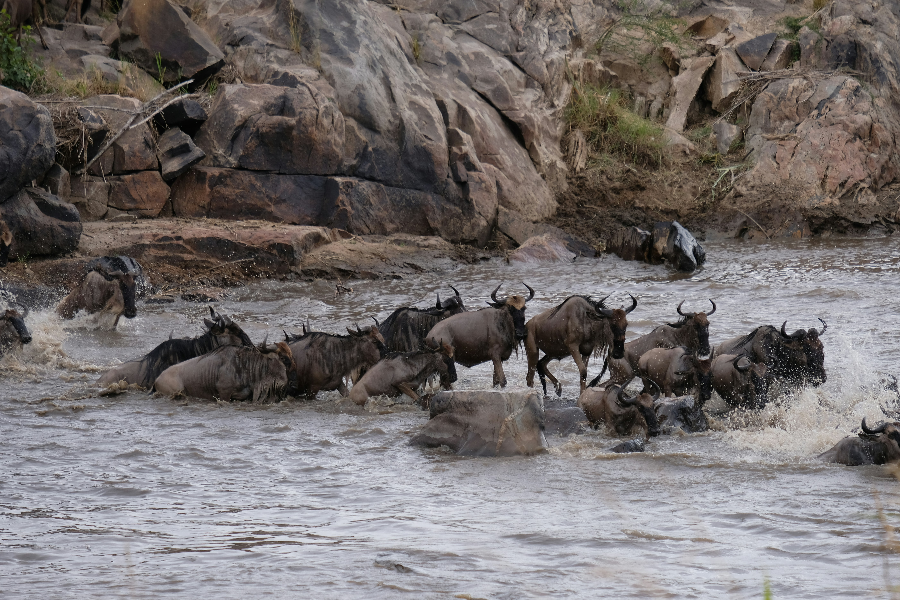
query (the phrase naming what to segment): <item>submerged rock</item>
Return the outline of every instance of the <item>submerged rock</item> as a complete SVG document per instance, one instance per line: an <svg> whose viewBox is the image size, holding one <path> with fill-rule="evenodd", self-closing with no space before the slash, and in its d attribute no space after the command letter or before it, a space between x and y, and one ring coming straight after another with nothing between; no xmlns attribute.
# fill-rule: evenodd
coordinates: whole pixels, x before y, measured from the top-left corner
<svg viewBox="0 0 900 600"><path fill-rule="evenodd" d="M576 258L575 254L567 249L564 243L548 233L530 238L508 256L509 262L535 263L558 262L570 262Z"/></svg>
<svg viewBox="0 0 900 600"><path fill-rule="evenodd" d="M645 443L643 439L639 438L623 442L609 449L609 451L616 453L624 453L645 452Z"/></svg>
<svg viewBox="0 0 900 600"><path fill-rule="evenodd" d="M590 428L586 415L582 409L578 407L568 407L566 408L545 408L544 413L544 431L545 435L557 435L562 437L566 437L573 434L582 434L587 432Z"/></svg>

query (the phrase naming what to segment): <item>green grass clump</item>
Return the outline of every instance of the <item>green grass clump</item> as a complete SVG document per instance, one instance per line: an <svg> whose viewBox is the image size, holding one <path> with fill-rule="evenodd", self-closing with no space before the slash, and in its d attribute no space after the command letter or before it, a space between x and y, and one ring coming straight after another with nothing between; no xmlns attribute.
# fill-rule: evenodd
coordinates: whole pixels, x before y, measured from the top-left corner
<svg viewBox="0 0 900 600"><path fill-rule="evenodd" d="M24 27L22 33L22 46L18 44L15 39L16 30L11 26L10 17L4 9L0 13L0 84L21 91L26 92L30 90L35 81L42 73L42 69L31 58L27 50L30 43L30 27Z"/></svg>
<svg viewBox="0 0 900 600"><path fill-rule="evenodd" d="M655 123L636 114L627 108L627 98L618 90L585 84L576 83L573 88L571 99L565 113L566 122L570 132L581 131L595 155L612 155L643 166L658 167L662 164L662 151L665 145L662 127Z"/></svg>

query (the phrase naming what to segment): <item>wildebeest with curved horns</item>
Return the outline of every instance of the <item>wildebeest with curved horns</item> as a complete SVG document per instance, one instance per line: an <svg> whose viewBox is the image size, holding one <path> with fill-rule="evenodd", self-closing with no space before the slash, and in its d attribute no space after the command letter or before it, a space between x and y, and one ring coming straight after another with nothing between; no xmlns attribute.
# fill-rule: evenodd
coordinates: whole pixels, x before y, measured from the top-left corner
<svg viewBox="0 0 900 600"><path fill-rule="evenodd" d="M456 363L471 367L489 361L494 363L493 386L505 387L507 383L501 362L508 360L513 351L528 334L524 315L527 302L534 298L535 291L527 285L523 283L530 293L528 298L518 295L511 295L501 301L497 299L496 294L501 284L490 294L493 301L488 308L454 315L440 322L427 334L425 342L429 347L438 348L443 341L454 347Z"/></svg>
<svg viewBox="0 0 900 600"><path fill-rule="evenodd" d="M217 314L210 306L211 319L204 319L206 330L201 336L188 339L171 339L164 341L141 359L130 361L109 370L100 377L98 384L106 386L124 380L129 384L136 384L149 389L161 373L170 366L201 356L223 346L240 346L253 347L253 343L244 331L228 317Z"/></svg>
<svg viewBox="0 0 900 600"><path fill-rule="evenodd" d="M380 395L396 396L403 393L419 403L420 399L415 391L435 374L439 375L441 387L446 390L452 389L452 383L456 381L456 372L453 358L454 350L449 344L443 343L439 349L427 349L415 352L390 354L367 371L355 384L350 391L349 398L358 405L363 406L369 397Z"/></svg>
<svg viewBox="0 0 900 600"><path fill-rule="evenodd" d="M766 366L763 362L755 363L747 356L742 354L737 355L727 354L715 356L712 363L712 382L713 388L726 403L733 407L760 408L766 404L767 397Z"/></svg>
<svg viewBox="0 0 900 600"><path fill-rule="evenodd" d="M873 429L868 429L864 417L861 424L862 433L855 437L851 436L843 439L830 449L817 457L822 460L852 466L883 464L900 460L900 422L884 423Z"/></svg>
<svg viewBox="0 0 900 600"><path fill-rule="evenodd" d="M297 381L289 387L288 393L293 396L304 395L312 399L320 391L338 390L343 397L349 394L344 379L363 368L368 369L375 365L385 353L384 339L377 327L372 326L360 329L358 325L356 331L347 327L348 335L338 335L321 332L308 332L300 336L289 336L285 339L290 345L294 358Z"/></svg>
<svg viewBox="0 0 900 600"><path fill-rule="evenodd" d="M708 313L682 312L681 308L685 301L681 302L676 309L681 318L678 322L659 326L648 333L625 344L624 358L617 360L609 359L610 379L608 383L626 386L634 377L638 367L638 361L643 354L654 348L673 348L681 346L700 356L710 354L708 317L713 315L716 310L715 302L711 299L712 310ZM605 372L601 369L601 374L591 381L590 386L595 386Z"/></svg>
<svg viewBox="0 0 900 600"><path fill-rule="evenodd" d="M284 397L289 373L294 367L290 347L284 342L278 342L273 349L241 346L223 346L209 353L172 366L161 373L155 382L154 388L157 393L173 396L181 394L212 400L263 402Z"/></svg>
<svg viewBox="0 0 900 600"><path fill-rule="evenodd" d="M701 358L683 346L674 348L653 348L642 355L638 362L638 372L643 380L644 390L649 390L651 383L656 384L667 397L682 396L696 389L697 405L700 409L709 401L712 391L712 357Z"/></svg>
<svg viewBox="0 0 900 600"><path fill-rule="evenodd" d="M388 318L378 325L388 352L413 352L418 350L430 330L439 322L449 317L467 311L460 295L454 286L449 286L456 294L442 302L438 293L435 307L424 309L412 307L404 307L396 309Z"/></svg>
<svg viewBox="0 0 900 600"><path fill-rule="evenodd" d="M778 381L795 386L801 386L808 383L815 387L825 383L827 376L824 366L824 347L819 337L828 329L824 320L819 319L823 324L823 329L819 331L814 328L807 330L800 329L791 334L786 333L786 320L780 330L770 325L758 327L748 334L722 342L717 347L717 354L746 354L753 362L766 364L766 380L769 386Z"/></svg>
<svg viewBox="0 0 900 600"><path fill-rule="evenodd" d="M92 268L83 279L58 305L56 311L63 319L71 319L81 310L91 314L98 314L97 323L114 329L122 315L129 319L134 318L137 313L135 304L136 296L136 287L135 274L120 257L103 257L103 260L92 262Z"/></svg>
<svg viewBox="0 0 900 600"><path fill-rule="evenodd" d="M0 357L10 350L14 350L32 341L32 337L25 324L24 319L27 315L27 308L24 315L13 309L7 309L0 317Z"/></svg>
<svg viewBox="0 0 900 600"><path fill-rule="evenodd" d="M654 403L659 397L659 388L654 395L643 392L629 398L621 386L613 385L603 388L589 387L581 395L577 404L585 413L590 423L596 427L601 423L620 436L632 436L641 435L647 438L659 435L659 424L654 408Z"/></svg>
<svg viewBox="0 0 900 600"><path fill-rule="evenodd" d="M557 395L561 395L562 386L547 368L549 361L562 359L571 355L579 370L581 393L586 388L588 360L593 353L609 349L609 355L618 360L624 356L625 335L628 323L627 315L637 307L637 300L631 295L632 305L626 309L609 309L603 303L609 296L598 301L593 300L588 296L575 295L568 298L556 307L546 310L529 320L526 326L528 333L525 343L528 365L526 380L527 387L533 387L534 374L537 369L545 396L547 392L545 376L550 378L555 387ZM544 351L544 356L538 361L539 351Z"/></svg>

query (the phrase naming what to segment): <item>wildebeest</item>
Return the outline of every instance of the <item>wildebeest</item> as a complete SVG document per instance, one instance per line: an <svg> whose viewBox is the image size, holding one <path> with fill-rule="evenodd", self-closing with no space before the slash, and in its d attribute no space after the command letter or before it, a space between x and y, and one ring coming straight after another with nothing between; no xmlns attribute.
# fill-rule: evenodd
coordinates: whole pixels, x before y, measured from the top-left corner
<svg viewBox="0 0 900 600"><path fill-rule="evenodd" d="M308 332L301 336L287 337L293 354L296 367L296 384L290 386L288 393L293 396L304 395L312 399L320 391L338 390L343 397L349 393L343 380L361 368L368 369L375 365L385 352L384 339L377 327L368 327L362 330L357 326L356 332L347 327L348 335L337 335L320 332Z"/></svg>
<svg viewBox="0 0 900 600"><path fill-rule="evenodd" d="M24 319L27 314L23 315L13 309L7 309L0 317L0 356L2 356L10 350L14 350L32 341L32 337L25 324Z"/></svg>
<svg viewBox="0 0 900 600"><path fill-rule="evenodd" d="M101 313L96 318L98 324L114 329L122 315L129 319L134 318L137 313L135 303L136 296L135 277L134 273L122 269L123 263L118 257L103 257L107 260L94 263L92 268L85 277L58 305L56 311L63 319L72 319L78 311L83 310L91 314Z"/></svg>
<svg viewBox="0 0 900 600"><path fill-rule="evenodd" d="M124 380L128 383L150 388L161 373L170 366L201 356L223 346L240 346L253 347L253 343L244 331L228 317L219 315L210 307L211 319L204 319L206 330L201 336L188 339L169 339L160 344L141 359L127 362L111 369L101 376L97 383L105 386Z"/></svg>
<svg viewBox="0 0 900 600"><path fill-rule="evenodd" d="M682 396L696 389L699 407L702 407L710 399L712 391L712 379L711 372L712 356L702 359L684 347L668 348L653 348L642 355L638 362L638 372L643 381L645 390L649 390L651 382L657 384L666 396Z"/></svg>
<svg viewBox="0 0 900 600"><path fill-rule="evenodd" d="M388 352L412 352L417 351L428 332L439 322L449 317L466 311L461 297L456 289L450 286L456 294L442 302L438 293L436 304L433 308L421 309L413 307L405 307L396 309L388 318L378 325Z"/></svg>
<svg viewBox="0 0 900 600"><path fill-rule="evenodd" d="M624 358L617 360L609 359L610 377L609 383L626 386L634 377L641 355L654 348L671 348L683 346L698 355L707 355L711 352L709 344L709 322L708 317L714 314L716 310L715 302L710 299L712 310L708 313L685 313L681 310L684 300L677 306L677 311L682 317L678 322L659 326L648 333L625 344ZM600 375L591 382L591 386L595 386L603 374L602 370Z"/></svg>
<svg viewBox="0 0 900 600"><path fill-rule="evenodd" d="M507 382L501 362L508 360L514 350L528 335L524 316L526 305L534 296L534 290L523 283L530 293L528 298L518 295L511 295L501 301L496 298L500 285L491 293L492 302L489 308L484 308L477 311L460 313L447 318L433 327L426 337L426 344L433 348L438 348L442 341L454 346L456 362L467 367L471 367L489 361L494 363L493 386L505 387Z"/></svg>
<svg viewBox="0 0 900 600"><path fill-rule="evenodd" d="M441 387L447 390L452 389L452 383L456 381L456 372L453 357L453 347L443 342L440 349L430 349L414 352L390 354L371 368L353 385L348 397L358 405L363 406L369 397L380 395L396 396L404 393L417 402L421 400L415 391L435 374L439 375Z"/></svg>
<svg viewBox="0 0 900 600"><path fill-rule="evenodd" d="M278 342L273 350L239 346L223 346L207 354L176 364L163 371L155 381L154 388L157 393L173 396L180 394L212 400L263 402L284 397L289 372L294 367L290 348L285 342Z"/></svg>
<svg viewBox="0 0 900 600"><path fill-rule="evenodd" d="M754 363L765 363L767 382L770 386L777 381L793 386L802 386L806 384L818 386L826 382L827 377L824 366L824 346L819 338L827 329L827 324L820 318L824 328L820 331L813 328L806 330L801 329L787 335L785 321L780 330L772 326L760 326L748 334L722 342L716 348L717 354L746 354Z"/></svg>
<svg viewBox="0 0 900 600"><path fill-rule="evenodd" d="M695 433L709 430L708 420L703 410L703 405L696 396L687 395L670 398L659 398L653 406L659 422L660 429L663 434L670 435L679 430L685 433Z"/></svg>
<svg viewBox="0 0 900 600"><path fill-rule="evenodd" d="M83 23L83 19L89 9L91 4L91 0L68 0L66 7L66 13L63 19L63 22L67 21L70 13L74 9L75 22L79 23Z"/></svg>
<svg viewBox="0 0 900 600"><path fill-rule="evenodd" d="M659 436L659 424L654 408L654 403L659 397L659 390L654 396L643 392L630 398L627 397L623 388L617 385L612 385L604 388L588 387L581 395L577 404L585 413L590 423L595 426L602 423L621 436L632 436L641 435L645 437Z"/></svg>
<svg viewBox="0 0 900 600"><path fill-rule="evenodd" d="M624 356L625 335L628 323L626 315L635 309L638 301L631 295L632 305L627 309L609 309L604 304L606 298L596 301L587 296L571 296L555 307L547 310L530 319L526 325L528 333L525 343L528 365L526 380L527 387L533 387L534 374L537 369L545 396L547 392L545 376L555 385L557 396L561 395L562 386L547 368L549 361L571 356L579 369L581 393L586 388L587 368L591 354L608 349L610 356L618 359ZM539 351L544 351L544 356L538 361Z"/></svg>
<svg viewBox="0 0 900 600"><path fill-rule="evenodd" d="M856 437L846 437L829 450L819 455L819 459L828 462L832 462L852 466L876 464L883 464L900 460L900 422L884 423L873 429L868 429L864 417L861 424L862 432Z"/></svg>
<svg viewBox="0 0 900 600"><path fill-rule="evenodd" d="M737 355L728 354L715 356L712 363L712 387L726 403L733 407L759 408L765 405L767 398L766 365L761 362L756 364L745 355Z"/></svg>
<svg viewBox="0 0 900 600"><path fill-rule="evenodd" d="M44 49L48 48L40 28L40 22L46 19L46 7L42 0L3 0L0 4L0 11L5 10L9 16L11 27L16 30L15 39L17 43L21 44L20 40L23 26L30 19L32 20L39 36ZM43 10L43 19L41 19L41 13Z"/></svg>

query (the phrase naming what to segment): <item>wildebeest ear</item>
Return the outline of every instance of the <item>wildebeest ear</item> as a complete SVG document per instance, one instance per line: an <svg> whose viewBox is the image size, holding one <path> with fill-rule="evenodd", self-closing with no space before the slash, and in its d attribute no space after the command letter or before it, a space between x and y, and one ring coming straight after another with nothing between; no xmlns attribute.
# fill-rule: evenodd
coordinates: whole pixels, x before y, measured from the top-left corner
<svg viewBox="0 0 900 600"><path fill-rule="evenodd" d="M217 324L214 322L209 320L204 318L203 321L207 329L211 329Z"/></svg>
<svg viewBox="0 0 900 600"><path fill-rule="evenodd" d="M209 308L211 318L216 319L217 317L215 312L212 306L207 307Z"/></svg>
<svg viewBox="0 0 900 600"><path fill-rule="evenodd" d="M450 344L442 342L441 340L441 345L443 349L445 354L449 357L453 357L454 353L454 349Z"/></svg>
<svg viewBox="0 0 900 600"><path fill-rule="evenodd" d="M349 334L354 337L359 337L360 334L355 331L348 326L347 325L346 329Z"/></svg>

